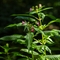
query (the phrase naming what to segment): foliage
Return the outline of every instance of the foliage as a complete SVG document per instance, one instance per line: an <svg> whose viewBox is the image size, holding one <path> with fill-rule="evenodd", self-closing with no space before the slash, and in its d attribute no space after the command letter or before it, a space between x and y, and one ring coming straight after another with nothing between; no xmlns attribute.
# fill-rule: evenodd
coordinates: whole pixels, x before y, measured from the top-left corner
<svg viewBox="0 0 60 60"><path fill-rule="evenodd" d="M44 31L45 29L46 28L51 24L55 22L56 22L60 23L60 19L55 19L51 21L47 24L43 24L44 19L46 15L42 12L48 9L51 9L51 7L46 8L40 4L38 5L40 6L35 6L34 8L34 5L31 9L30 7L30 11L28 14L28 12L25 14L15 14L11 15L16 17L15 18L23 20L21 22L13 24L11 24L5 27L5 29L8 28L12 28L16 26L17 28L21 29L21 27L23 27L22 31L26 34L16 34L8 36L1 37L0 39L1 43L2 41L6 43L7 44L1 45L0 46L0 47L3 51L0 52L1 55L0 58L6 60L16 60L14 59L21 60L52 60L51 54L51 56L46 55L48 54L47 53L53 54L51 52L51 50L48 45L49 44L54 44L54 43L51 37L55 35L56 33L58 36L58 32L60 32L59 30ZM57 58L53 58L54 59L56 59L55 60L58 59L59 60L60 56L59 54L59 58L57 55ZM38 36L39 36L39 38L35 38Z"/></svg>

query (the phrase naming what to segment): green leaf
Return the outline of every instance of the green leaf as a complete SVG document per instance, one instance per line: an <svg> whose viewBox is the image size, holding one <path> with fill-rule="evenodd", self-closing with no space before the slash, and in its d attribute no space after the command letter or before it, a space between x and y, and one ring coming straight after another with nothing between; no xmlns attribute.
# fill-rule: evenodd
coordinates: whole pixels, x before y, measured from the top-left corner
<svg viewBox="0 0 60 60"><path fill-rule="evenodd" d="M46 26L46 25L47 24L45 24L38 27L42 30L44 30Z"/></svg>
<svg viewBox="0 0 60 60"><path fill-rule="evenodd" d="M60 31L60 30L54 29L53 30L52 28L51 33L54 35L52 36L59 35Z"/></svg>
<svg viewBox="0 0 60 60"><path fill-rule="evenodd" d="M43 45L39 45L41 46L37 46L37 50L41 53L44 53L44 50L49 51L47 52L51 53L51 50L47 47L49 46Z"/></svg>
<svg viewBox="0 0 60 60"><path fill-rule="evenodd" d="M50 37L51 36L48 36L47 41L47 43L52 44L54 43Z"/></svg>
<svg viewBox="0 0 60 60"><path fill-rule="evenodd" d="M21 49L21 51L27 52L27 53L32 54L32 50L29 50L29 53L28 50L29 49ZM33 51L33 55L38 55L39 53L35 51Z"/></svg>
<svg viewBox="0 0 60 60"><path fill-rule="evenodd" d="M17 25L18 24L11 24L5 27L5 28L9 27L13 27Z"/></svg>
<svg viewBox="0 0 60 60"><path fill-rule="evenodd" d="M35 14L36 12L37 11L32 11L28 14Z"/></svg>
<svg viewBox="0 0 60 60"><path fill-rule="evenodd" d="M26 19L29 20L31 17L32 19L38 20L38 18L33 15L30 15L30 14L13 14L12 16L16 16L16 17L24 19L24 20ZM26 18L24 19L24 18ZM31 21L32 21L32 20Z"/></svg>
<svg viewBox="0 0 60 60"><path fill-rule="evenodd" d="M34 27L35 31L37 31L36 35L39 35L37 34L42 33L44 35L45 35L43 31L39 28L38 27Z"/></svg>
<svg viewBox="0 0 60 60"><path fill-rule="evenodd" d="M42 9L42 11L48 10L53 8L51 7L46 8Z"/></svg>
<svg viewBox="0 0 60 60"><path fill-rule="evenodd" d="M14 57L19 56L26 57L18 52L12 52L12 54Z"/></svg>
<svg viewBox="0 0 60 60"><path fill-rule="evenodd" d="M34 22L36 21L36 20L30 17L22 16L18 16L15 18L27 20Z"/></svg>
<svg viewBox="0 0 60 60"><path fill-rule="evenodd" d="M24 37L21 35L16 35L18 34L14 35L6 36L0 38L0 40L11 41L12 40L16 40Z"/></svg>
<svg viewBox="0 0 60 60"><path fill-rule="evenodd" d="M19 24L11 24L5 27L6 28L11 27L22 26L24 25L21 23L17 23Z"/></svg>
<svg viewBox="0 0 60 60"><path fill-rule="evenodd" d="M60 23L60 19L55 19L57 20L53 20L49 22L46 26L47 27L51 24L55 22L56 22Z"/></svg>
<svg viewBox="0 0 60 60"><path fill-rule="evenodd" d="M26 43L28 49L29 51L32 46L33 37L33 33L29 32L31 33L27 33L26 37L25 35Z"/></svg>
<svg viewBox="0 0 60 60"><path fill-rule="evenodd" d="M43 13L38 13L39 17L43 19L45 18L45 14Z"/></svg>
<svg viewBox="0 0 60 60"><path fill-rule="evenodd" d="M33 42L35 44L40 43L39 40L37 40Z"/></svg>
<svg viewBox="0 0 60 60"><path fill-rule="evenodd" d="M51 55L51 49L47 46L45 44L45 48L47 52L48 51Z"/></svg>
<svg viewBox="0 0 60 60"><path fill-rule="evenodd" d="M17 28L19 26L23 26L22 23L20 23L16 24Z"/></svg>
<svg viewBox="0 0 60 60"><path fill-rule="evenodd" d="M17 39L16 42L21 44L25 44L25 40L19 39Z"/></svg>
<svg viewBox="0 0 60 60"><path fill-rule="evenodd" d="M36 49L41 53L45 52L43 51L44 49L44 45L39 45L41 46L37 46Z"/></svg>
<svg viewBox="0 0 60 60"><path fill-rule="evenodd" d="M45 57L50 60L60 60L60 55L46 55Z"/></svg>
<svg viewBox="0 0 60 60"><path fill-rule="evenodd" d="M5 44L4 46L0 46L3 50L4 48L4 52L7 53L9 53L7 52L11 49L7 46Z"/></svg>
<svg viewBox="0 0 60 60"><path fill-rule="evenodd" d="M10 16L28 16L28 14L13 14Z"/></svg>
<svg viewBox="0 0 60 60"><path fill-rule="evenodd" d="M37 60L45 60L45 56L44 55L40 55L40 58Z"/></svg>
<svg viewBox="0 0 60 60"><path fill-rule="evenodd" d="M54 20L55 18L56 20L56 17L50 14L46 14L45 16L47 16Z"/></svg>
<svg viewBox="0 0 60 60"><path fill-rule="evenodd" d="M45 34L49 36L52 36L59 35L60 31L60 30L54 29L53 29L49 31L44 31Z"/></svg>

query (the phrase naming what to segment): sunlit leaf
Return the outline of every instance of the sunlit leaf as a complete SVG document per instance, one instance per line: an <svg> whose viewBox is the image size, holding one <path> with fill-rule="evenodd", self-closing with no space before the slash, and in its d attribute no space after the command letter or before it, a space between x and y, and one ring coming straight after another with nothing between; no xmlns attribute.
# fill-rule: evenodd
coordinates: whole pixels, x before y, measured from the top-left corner
<svg viewBox="0 0 60 60"><path fill-rule="evenodd" d="M21 44L25 44L25 40L19 39L17 39L16 42Z"/></svg>
<svg viewBox="0 0 60 60"><path fill-rule="evenodd" d="M50 60L60 60L60 55L46 55L45 57L49 59Z"/></svg>
<svg viewBox="0 0 60 60"><path fill-rule="evenodd" d="M28 53L28 49L22 49L20 50ZM38 55L39 53L35 51L33 51L33 55ZM32 50L29 50L29 54L32 54Z"/></svg>

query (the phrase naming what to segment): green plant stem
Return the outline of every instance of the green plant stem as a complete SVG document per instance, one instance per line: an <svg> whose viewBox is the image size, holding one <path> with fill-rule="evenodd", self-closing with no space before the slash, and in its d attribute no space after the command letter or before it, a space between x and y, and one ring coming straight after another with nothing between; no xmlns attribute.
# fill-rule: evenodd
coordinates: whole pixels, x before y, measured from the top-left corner
<svg viewBox="0 0 60 60"><path fill-rule="evenodd" d="M46 45L44 43L44 35L42 33L42 45ZM44 47L44 53L42 54L46 55L46 51Z"/></svg>
<svg viewBox="0 0 60 60"><path fill-rule="evenodd" d="M40 25L42 25L40 16L38 15L39 18L38 19L40 23Z"/></svg>
<svg viewBox="0 0 60 60"><path fill-rule="evenodd" d="M33 49L32 51L32 60L34 60Z"/></svg>
<svg viewBox="0 0 60 60"><path fill-rule="evenodd" d="M27 60L29 60L29 56L28 55ZM28 48L28 54L30 50Z"/></svg>
<svg viewBox="0 0 60 60"><path fill-rule="evenodd" d="M44 43L44 35L42 33L42 45L46 45ZM38 13L37 12L40 23L41 26L42 24L41 19ZM44 51L43 55L46 55L46 51L44 47Z"/></svg>

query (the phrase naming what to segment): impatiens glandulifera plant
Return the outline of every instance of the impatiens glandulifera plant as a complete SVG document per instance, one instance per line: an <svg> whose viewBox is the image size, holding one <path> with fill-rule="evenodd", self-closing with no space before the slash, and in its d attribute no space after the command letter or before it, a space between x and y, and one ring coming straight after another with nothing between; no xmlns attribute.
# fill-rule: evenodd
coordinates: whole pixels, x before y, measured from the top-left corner
<svg viewBox="0 0 60 60"><path fill-rule="evenodd" d="M53 44L54 43L52 39L51 40L52 35L53 37L55 32L52 31L56 31L57 35L59 31L60 30L52 30L47 32L43 30L45 30L45 28L46 28L51 24L55 22L60 22L60 19L56 19L51 21L47 24L43 24L44 18L49 15L43 13L43 11L50 9L52 8L50 7L46 8L40 4L38 5L40 6L36 6L34 7L33 5L32 9L31 7L29 13L23 14L14 14L11 16L15 16L16 19L20 19L20 22L16 24L12 24L7 26L6 28L5 26L5 29L11 27L9 28L14 27L15 27L15 26L21 30L20 26L21 27L23 27L23 28L22 32L23 30L25 34L16 34L14 35L1 37L0 40L10 41L8 40L10 40L15 43L19 43L20 44L19 47L20 48L17 54L16 53L16 52L12 54L12 51L10 54L9 52L9 57L11 53L13 56L14 58L13 59L17 57L17 56L21 56L23 58L19 58L19 60L50 60L49 56L48 58L47 55L48 51L51 55L52 54L50 48L49 49L48 44ZM20 53L23 52L27 54ZM8 58L11 60L10 57ZM3 47L1 46L0 46L1 48ZM4 47L3 48L5 51ZM8 49L10 50L9 47ZM22 47L21 45L22 43ZM8 52L7 53L8 55Z"/></svg>

